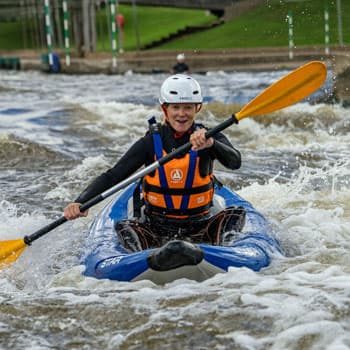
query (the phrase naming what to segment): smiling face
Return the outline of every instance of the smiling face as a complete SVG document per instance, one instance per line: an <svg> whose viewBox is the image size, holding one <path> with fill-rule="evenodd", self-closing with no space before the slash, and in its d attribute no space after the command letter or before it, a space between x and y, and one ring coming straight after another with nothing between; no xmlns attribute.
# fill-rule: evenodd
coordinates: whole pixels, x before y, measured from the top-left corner
<svg viewBox="0 0 350 350"><path fill-rule="evenodd" d="M180 133L186 132L192 125L194 121L196 113L200 110L200 105L193 103L171 103L164 107L164 111L168 122L172 128L176 131Z"/></svg>

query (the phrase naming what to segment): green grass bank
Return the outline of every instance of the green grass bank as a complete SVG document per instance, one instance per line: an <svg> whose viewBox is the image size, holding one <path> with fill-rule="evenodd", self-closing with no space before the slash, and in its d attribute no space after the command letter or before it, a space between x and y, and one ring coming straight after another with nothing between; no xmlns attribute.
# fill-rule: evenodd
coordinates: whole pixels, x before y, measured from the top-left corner
<svg viewBox="0 0 350 350"><path fill-rule="evenodd" d="M159 49L200 49L233 48L248 48L265 47L288 46L288 13L292 12L293 22L294 42L295 46L320 45L324 45L325 41L325 22L324 17L325 7L327 7L329 12L330 40L330 45L338 45L338 22L336 1L315 0L295 1L291 1L269 0L263 5L233 20L213 29L186 37L180 38L173 42L162 45ZM343 42L346 45L350 44L350 1L342 1Z"/></svg>
<svg viewBox="0 0 350 350"><path fill-rule="evenodd" d="M288 46L288 28L287 17L289 12L293 14L294 26L294 46L317 45L324 45L324 9L328 7L330 18L330 45L339 45L337 9L337 0L268 0L265 4L231 21L212 29L182 37L158 47L155 49L185 50L231 48L247 48ZM138 39L141 47L187 26L202 25L214 21L215 17L202 10L177 9L158 7L147 7L137 6ZM16 50L37 48L27 32L27 38L23 38L23 24L19 22L0 23L0 50ZM137 35L132 7L125 5L120 5L120 12L125 16L124 43L124 50L129 51L135 50L137 46ZM98 40L97 47L98 51L110 51L110 44L108 35L107 18L105 9L101 9L96 18L96 25ZM345 45L350 45L350 1L342 1L343 41ZM34 23L26 23L27 28L34 27Z"/></svg>

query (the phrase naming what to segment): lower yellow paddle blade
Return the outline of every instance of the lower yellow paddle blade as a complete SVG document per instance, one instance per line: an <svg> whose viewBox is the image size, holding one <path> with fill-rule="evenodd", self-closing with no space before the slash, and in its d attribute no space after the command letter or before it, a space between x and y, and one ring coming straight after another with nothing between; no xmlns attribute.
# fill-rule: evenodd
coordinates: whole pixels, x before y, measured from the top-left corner
<svg viewBox="0 0 350 350"><path fill-rule="evenodd" d="M26 247L26 245L23 239L20 239L16 240L12 240L4 241L0 242L0 268L7 266L16 261Z"/></svg>
<svg viewBox="0 0 350 350"><path fill-rule="evenodd" d="M327 71L325 66L322 62L316 61L312 61L293 71L273 84L256 97L250 102L240 111L235 116L237 120L239 120L249 116L254 116L272 112L293 104L303 99L319 89L326 79Z"/></svg>

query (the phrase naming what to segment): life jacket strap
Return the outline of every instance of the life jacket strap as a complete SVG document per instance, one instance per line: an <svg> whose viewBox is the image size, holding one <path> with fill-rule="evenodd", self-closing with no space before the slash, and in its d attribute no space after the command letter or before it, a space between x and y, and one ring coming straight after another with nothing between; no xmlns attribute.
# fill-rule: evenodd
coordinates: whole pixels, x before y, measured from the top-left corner
<svg viewBox="0 0 350 350"><path fill-rule="evenodd" d="M176 195L183 195L188 194L190 195L202 193L206 192L212 189L214 186L213 181L208 184L202 186L190 188L191 189L179 189L163 188L149 184L146 180L143 180L143 187L146 192L152 192L161 194Z"/></svg>
<svg viewBox="0 0 350 350"><path fill-rule="evenodd" d="M207 204L203 206L189 209L190 208L184 209L170 209L168 208L166 209L152 205L146 202L145 205L145 213L148 215L159 215L167 217L171 216L176 217L180 217L182 216L186 218L189 217L193 216L197 216L205 214L209 211L212 205L212 203Z"/></svg>

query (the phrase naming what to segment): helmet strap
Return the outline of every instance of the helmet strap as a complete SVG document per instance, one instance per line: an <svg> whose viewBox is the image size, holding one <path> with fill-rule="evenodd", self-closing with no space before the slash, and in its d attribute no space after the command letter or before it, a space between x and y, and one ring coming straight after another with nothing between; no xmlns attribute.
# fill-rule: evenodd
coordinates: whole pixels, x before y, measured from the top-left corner
<svg viewBox="0 0 350 350"><path fill-rule="evenodd" d="M202 106L202 103L200 103L196 105L196 113L197 113L201 110Z"/></svg>
<svg viewBox="0 0 350 350"><path fill-rule="evenodd" d="M164 114L166 119L168 119L168 114L165 104L163 104L162 103L161 108Z"/></svg>

